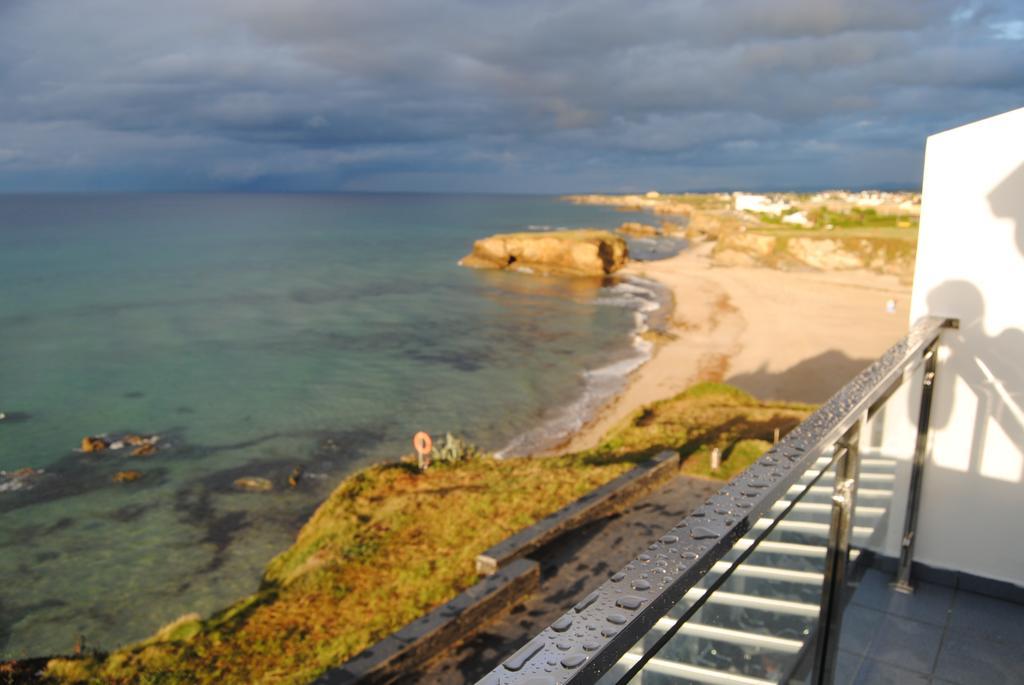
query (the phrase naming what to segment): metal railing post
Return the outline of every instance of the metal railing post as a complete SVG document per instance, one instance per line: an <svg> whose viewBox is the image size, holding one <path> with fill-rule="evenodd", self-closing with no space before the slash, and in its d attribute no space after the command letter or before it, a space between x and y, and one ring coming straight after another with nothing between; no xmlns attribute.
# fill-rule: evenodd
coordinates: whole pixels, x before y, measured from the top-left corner
<svg viewBox="0 0 1024 685"><path fill-rule="evenodd" d="M905 593L914 592L910 582L912 569L913 553L921 493L923 473L928 443L930 418L934 383L936 373L939 339L937 339L924 351L924 368L915 448L911 476L908 491L908 499L901 545L900 558L895 581L891 584L894 590Z"/></svg>
<svg viewBox="0 0 1024 685"><path fill-rule="evenodd" d="M836 470L827 553L825 562L821 604L815 641L810 683L824 685L832 682L839 642L844 604L843 590L845 586L846 573L859 467L859 440L863 417L835 444L835 453L845 452L836 462Z"/></svg>

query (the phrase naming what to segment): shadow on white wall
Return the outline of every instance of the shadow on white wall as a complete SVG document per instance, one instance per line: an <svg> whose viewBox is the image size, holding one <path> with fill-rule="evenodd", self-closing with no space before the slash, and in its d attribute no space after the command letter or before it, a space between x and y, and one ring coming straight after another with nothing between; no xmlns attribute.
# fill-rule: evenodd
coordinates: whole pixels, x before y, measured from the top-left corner
<svg viewBox="0 0 1024 685"><path fill-rule="evenodd" d="M930 312L955 317L960 320L959 330L947 332L944 338L946 354L941 363L935 403L932 410L932 426L938 430L951 426L954 411L961 411L967 401L974 402L975 412L969 450L961 461L948 462L940 465L994 479L1017 483L1024 481L1024 331L1011 326L999 331L987 331L985 299L979 288L966 280L948 280L927 292L927 308ZM1007 289L1021 288L1020 276L1024 274L1024 197L1019 190L1024 187L1024 164L1021 164L988 195L988 202L994 215L1003 220L983 230L1005 230L1006 222L1012 226L1012 235L1008 235L1007 248L1012 252L1016 247L1015 269L1002 275ZM992 426L998 426L1007 439L991 452L985 452ZM969 227L964 227L964 239L970 239ZM1016 454L1006 454L1007 441ZM1005 261L1001 261L999 268L1005 270ZM963 396L969 390L971 397Z"/></svg>

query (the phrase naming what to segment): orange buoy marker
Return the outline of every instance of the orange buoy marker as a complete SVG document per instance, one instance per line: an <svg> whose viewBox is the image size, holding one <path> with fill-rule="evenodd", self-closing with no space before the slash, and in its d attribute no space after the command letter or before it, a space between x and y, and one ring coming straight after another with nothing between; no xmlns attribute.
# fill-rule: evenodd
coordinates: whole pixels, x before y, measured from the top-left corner
<svg viewBox="0 0 1024 685"><path fill-rule="evenodd" d="M432 449L432 439L426 432L420 431L413 436L413 444L418 456L418 465L420 470L424 471L430 464L429 456Z"/></svg>

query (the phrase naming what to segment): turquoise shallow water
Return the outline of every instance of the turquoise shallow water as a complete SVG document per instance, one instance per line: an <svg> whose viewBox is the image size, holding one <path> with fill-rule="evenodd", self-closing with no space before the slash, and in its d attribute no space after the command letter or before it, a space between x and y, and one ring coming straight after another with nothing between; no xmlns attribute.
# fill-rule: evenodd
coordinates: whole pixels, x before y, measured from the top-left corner
<svg viewBox="0 0 1024 685"><path fill-rule="evenodd" d="M407 450L414 431L461 433L490 450L527 451L550 441L614 390L642 355L633 338L642 310L655 310L658 296L647 285L469 271L455 265L476 238L493 232L552 226L616 226L630 215L541 197L394 195L69 195L65 196L0 196L0 408L0 471L31 467L44 471L20 490L0 479L0 654L7 657L68 651L80 634L93 646L108 648L142 636L187 611L210 612L255 588L266 560L289 544L301 523L344 474L368 462L394 458ZM83 435L126 432L159 433L162 447L153 457L129 457L124 451L93 456L74 451ZM269 477L278 487L268 494L239 493L230 484L241 475ZM113 484L112 474L128 467L145 473L137 483ZM307 473L297 489L286 488L287 474L300 464Z"/></svg>

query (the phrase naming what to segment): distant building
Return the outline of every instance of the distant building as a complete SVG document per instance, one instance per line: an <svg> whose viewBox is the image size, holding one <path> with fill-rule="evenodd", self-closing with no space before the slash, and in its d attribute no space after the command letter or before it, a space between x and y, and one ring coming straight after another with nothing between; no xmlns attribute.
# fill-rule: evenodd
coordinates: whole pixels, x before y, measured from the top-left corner
<svg viewBox="0 0 1024 685"><path fill-rule="evenodd" d="M862 207L877 207L883 203L884 199L880 194L864 192L852 197L851 201L854 205Z"/></svg>
<svg viewBox="0 0 1024 685"><path fill-rule="evenodd" d="M782 221L784 223L796 225L803 227L811 227L813 224L803 211L798 211L787 215L783 216Z"/></svg>
<svg viewBox="0 0 1024 685"><path fill-rule="evenodd" d="M644 195L648 199L656 199L660 198L661 194L657 191L649 191Z"/></svg>
<svg viewBox="0 0 1024 685"><path fill-rule="evenodd" d="M776 201L767 196L763 195L740 193L736 193L734 197L734 206L737 211L745 211L778 215L790 208L790 205L784 201Z"/></svg>

